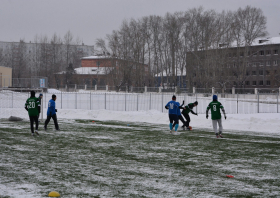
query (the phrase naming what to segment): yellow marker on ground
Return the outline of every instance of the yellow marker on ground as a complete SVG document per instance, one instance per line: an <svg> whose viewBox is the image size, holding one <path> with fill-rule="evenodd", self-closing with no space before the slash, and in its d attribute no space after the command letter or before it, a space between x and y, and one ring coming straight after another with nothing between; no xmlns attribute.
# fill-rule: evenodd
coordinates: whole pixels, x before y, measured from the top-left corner
<svg viewBox="0 0 280 198"><path fill-rule="evenodd" d="M54 191L50 192L48 196L51 197L60 197L60 194L58 192Z"/></svg>

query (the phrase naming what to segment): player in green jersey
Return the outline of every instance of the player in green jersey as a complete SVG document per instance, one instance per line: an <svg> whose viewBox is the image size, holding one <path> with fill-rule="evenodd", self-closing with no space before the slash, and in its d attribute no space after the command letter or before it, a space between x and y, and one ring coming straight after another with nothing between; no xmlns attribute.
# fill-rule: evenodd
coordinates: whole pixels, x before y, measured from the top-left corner
<svg viewBox="0 0 280 198"><path fill-rule="evenodd" d="M32 135L34 136L34 121L36 125L36 127L35 133L38 135L39 135L38 130L38 116L39 112L38 111L38 106L40 106L40 104L38 98L35 97L35 91L31 91L31 97L27 99L26 103L25 104L25 108L28 112L30 120L30 124L31 130Z"/></svg>
<svg viewBox="0 0 280 198"><path fill-rule="evenodd" d="M198 114L194 112L193 109L195 107L199 104L198 103L196 100L194 103L189 103L189 104L185 106L185 108L182 112L183 116L185 117L186 121L187 122L183 123L184 125L182 127L184 131L186 126L187 130L191 130L191 128L189 126L190 120L191 122L189 114L190 112L195 115L196 115ZM184 105L184 100L183 103Z"/></svg>
<svg viewBox="0 0 280 198"><path fill-rule="evenodd" d="M213 95L213 101L209 103L209 104L206 111L206 117L208 120L208 112L210 108L211 110L211 116L213 128L217 138L221 137L222 138L223 138L222 133L223 129L222 124L221 114L220 109L221 109L224 115L225 120L226 118L226 116L225 111L223 106L217 99L217 95ZM217 127L217 123L219 126L219 132L218 134Z"/></svg>

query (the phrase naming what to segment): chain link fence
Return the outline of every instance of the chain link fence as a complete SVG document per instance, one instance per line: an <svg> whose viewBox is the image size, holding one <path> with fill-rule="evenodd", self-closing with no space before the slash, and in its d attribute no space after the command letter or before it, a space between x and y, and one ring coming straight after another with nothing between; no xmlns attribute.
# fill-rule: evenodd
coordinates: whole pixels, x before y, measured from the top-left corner
<svg viewBox="0 0 280 198"><path fill-rule="evenodd" d="M170 101L174 93L168 93L164 92L158 93L138 93L106 92L61 92L58 91L54 92L43 93L43 108L46 108L53 94L57 95L56 106L57 109L73 109L96 110L128 111L142 111L155 110L166 113L168 111L164 108L168 101ZM242 94L226 94L216 93L218 96L218 100L224 105L227 114L241 114L264 113L279 113L279 92L275 93ZM24 107L25 102L29 96L29 92L21 92L9 90L0 90L0 118L6 118L10 116L15 116L29 118ZM181 93L176 94L177 100L181 105L184 100L186 104L198 101L198 106L193 110L199 114L204 114L208 105L212 100L212 93Z"/></svg>

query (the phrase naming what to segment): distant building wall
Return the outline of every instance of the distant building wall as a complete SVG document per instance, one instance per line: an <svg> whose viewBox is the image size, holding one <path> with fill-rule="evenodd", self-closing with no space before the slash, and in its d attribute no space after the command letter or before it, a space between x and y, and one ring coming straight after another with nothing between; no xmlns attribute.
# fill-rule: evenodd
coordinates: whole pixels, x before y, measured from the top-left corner
<svg viewBox="0 0 280 198"><path fill-rule="evenodd" d="M3 87L7 87L12 86L12 68L4 67L5 66L0 66L0 85L1 89Z"/></svg>

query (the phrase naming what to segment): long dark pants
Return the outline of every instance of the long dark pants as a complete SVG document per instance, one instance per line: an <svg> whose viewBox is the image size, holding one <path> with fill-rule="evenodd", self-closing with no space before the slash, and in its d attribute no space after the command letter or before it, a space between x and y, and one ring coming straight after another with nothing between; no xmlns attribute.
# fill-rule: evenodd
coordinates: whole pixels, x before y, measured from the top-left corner
<svg viewBox="0 0 280 198"><path fill-rule="evenodd" d="M183 122L183 127L185 125L185 121L183 117L181 116L183 115L178 115L178 119L181 120L182 124ZM177 124L173 123L173 127ZM179 125L179 122L178 123Z"/></svg>
<svg viewBox="0 0 280 198"><path fill-rule="evenodd" d="M30 120L30 122L31 132L34 133L34 121L36 125L36 130L38 130L38 117L36 116L29 116Z"/></svg>
<svg viewBox="0 0 280 198"><path fill-rule="evenodd" d="M183 114L184 118L185 116L186 121L183 126L189 127L189 124L191 120L190 121L190 117L189 114Z"/></svg>
<svg viewBox="0 0 280 198"><path fill-rule="evenodd" d="M50 121L51 117L53 119L55 126L56 130L60 129L59 128L57 120L56 114L49 116L47 116L46 122L45 120L44 128L47 129L47 126Z"/></svg>

